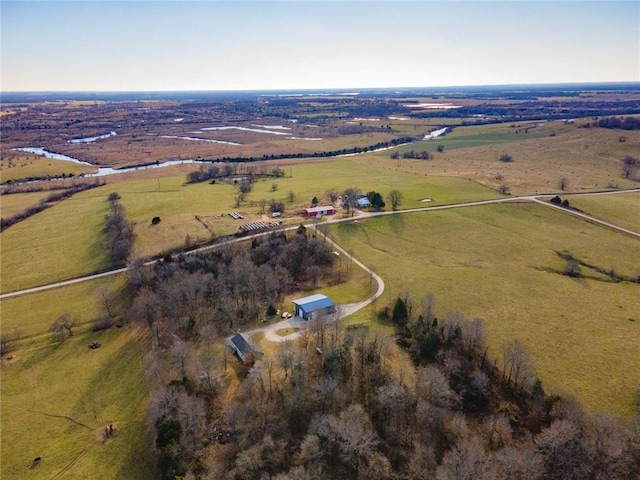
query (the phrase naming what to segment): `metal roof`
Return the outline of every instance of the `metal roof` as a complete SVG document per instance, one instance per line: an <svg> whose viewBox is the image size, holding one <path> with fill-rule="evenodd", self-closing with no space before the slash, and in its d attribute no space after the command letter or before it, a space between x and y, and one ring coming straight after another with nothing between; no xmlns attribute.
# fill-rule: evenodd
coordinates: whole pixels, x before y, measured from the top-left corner
<svg viewBox="0 0 640 480"><path fill-rule="evenodd" d="M237 349L244 354L253 352L252 348L241 333L236 333L230 340Z"/></svg>
<svg viewBox="0 0 640 480"><path fill-rule="evenodd" d="M293 301L294 304L302 308L305 312L309 313L319 309L324 308L332 307L334 304L332 300L328 297L324 295L320 294L316 294L310 296L304 297Z"/></svg>
<svg viewBox="0 0 640 480"><path fill-rule="evenodd" d="M314 207L306 208L305 211L309 214L320 213L331 210L335 211L335 208L332 206L317 206L319 207Z"/></svg>

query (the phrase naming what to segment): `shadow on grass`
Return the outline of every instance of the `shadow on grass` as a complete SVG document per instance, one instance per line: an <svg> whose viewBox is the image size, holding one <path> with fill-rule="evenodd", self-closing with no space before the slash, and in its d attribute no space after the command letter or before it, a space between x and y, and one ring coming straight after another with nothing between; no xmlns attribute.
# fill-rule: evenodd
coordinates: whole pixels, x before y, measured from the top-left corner
<svg viewBox="0 0 640 480"><path fill-rule="evenodd" d="M103 440L103 445L98 444L87 461L95 464L96 471L108 477L116 471L113 467L119 467L114 478L129 479L155 478L153 451L152 444L146 430L146 420L149 391L144 375L144 361L145 347L142 335L128 328L117 331L93 332L85 336L87 342L98 341L102 343L102 347L95 350L87 350L85 355L103 355L108 356L96 371L71 410L71 417L85 419L95 428L96 442ZM109 425L113 426L114 432L106 443L101 436L102 431ZM128 335L128 339L122 342L119 335Z"/></svg>

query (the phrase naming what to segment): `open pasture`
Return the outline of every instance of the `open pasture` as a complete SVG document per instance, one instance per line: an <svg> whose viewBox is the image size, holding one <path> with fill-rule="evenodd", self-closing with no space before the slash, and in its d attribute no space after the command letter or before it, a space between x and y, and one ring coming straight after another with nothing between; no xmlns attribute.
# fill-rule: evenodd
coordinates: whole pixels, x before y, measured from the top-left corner
<svg viewBox="0 0 640 480"><path fill-rule="evenodd" d="M57 176L68 175L72 174L76 176L85 173L91 173L97 171L96 168L65 161L56 160L45 158L40 156L11 151L3 151L0 161L0 183L35 177Z"/></svg>
<svg viewBox="0 0 640 480"><path fill-rule="evenodd" d="M34 192L14 194L4 195L0 196L0 216L3 218L7 218L23 211L30 207L37 205L42 200L48 197L52 193L48 191L42 191L40 192Z"/></svg>
<svg viewBox="0 0 640 480"><path fill-rule="evenodd" d="M80 324L77 330L88 330L91 322L104 306L104 295L110 293L117 293L124 286L125 274L107 277L43 291L21 296L6 298L0 301L0 305L2 312L2 322L0 326L0 332L10 334L17 331L25 343L30 343L30 338L40 337L48 333L49 328L55 319L66 312L77 318Z"/></svg>
<svg viewBox="0 0 640 480"><path fill-rule="evenodd" d="M238 208L235 204L236 188L232 183L218 182L213 186L207 182L185 185L185 176L159 177L164 173L148 171L110 179L107 185L78 194L2 232L2 291L6 292L69 278L108 267L109 263L105 253L104 218L108 208L107 195L114 190L121 195L128 220L135 223L134 230L137 236L134 249L141 256L155 255L181 246L209 240L215 236L233 234L242 223L263 220L262 208L257 204L261 199L283 201L287 205L283 222L300 223L308 221L295 213L300 209L310 206L312 197L317 196L322 203L327 202L326 192L333 189L339 192L349 187L359 187L364 193L374 190L386 195L393 189L401 190L404 198L401 209L425 206L421 199L430 198L432 205L499 198L499 194L476 183L461 178L439 177L397 170L393 164L386 170L369 164L357 156L316 162L312 161L285 167L287 177L259 180ZM244 220L234 220L227 214L233 211L240 213ZM41 267L35 270L26 259L36 259ZM154 216L162 218L159 224L151 225ZM294 193L294 202L288 201L289 191ZM277 190L271 191L275 182Z"/></svg>
<svg viewBox="0 0 640 480"><path fill-rule="evenodd" d="M145 421L148 398L148 389L143 372L143 357L147 348L143 336L133 327L97 333L89 332L77 334L60 344L50 343L34 349L18 350L11 360L3 359L1 374L2 383L1 438L2 463L0 476L4 479L99 478L128 479L154 479L152 446L148 440ZM111 437L105 438L104 429L111 424L115 432ZM86 347L91 342L101 342L101 347L94 350ZM42 458L38 463L32 461L37 457Z"/></svg>
<svg viewBox="0 0 640 480"><path fill-rule="evenodd" d="M569 196L565 197L570 201L571 206L579 209L588 214L592 215L597 218L633 231L640 233L640 192L630 193L592 196L579 195L581 196Z"/></svg>
<svg viewBox="0 0 640 480"><path fill-rule="evenodd" d="M0 259L2 293L70 278L108 267L109 264L104 246L104 216L107 212L108 207L106 199L109 191L108 185L80 193L9 228L0 234L2 245L2 255Z"/></svg>
<svg viewBox="0 0 640 480"><path fill-rule="evenodd" d="M506 184L514 195L561 192L559 183L562 176L567 180L567 191L575 192L599 190L611 188L630 188L640 186L640 182L635 182L622 178L622 160L627 155L637 155L640 145L640 131L625 131L594 128L582 128L574 124L546 123L525 133L522 125L512 127L505 125L458 128L448 136L397 148L400 153L409 150L435 152L439 143L445 147L444 152L435 154L433 160L390 159L392 150L365 155L372 165L387 166L396 163L402 170L438 175L448 175L466 177L494 189ZM502 154L512 155L513 162L505 163L499 159ZM627 139L620 143L621 135Z"/></svg>
<svg viewBox="0 0 640 480"><path fill-rule="evenodd" d="M575 393L590 411L611 411L625 417L633 412L633 395L640 381L637 340L640 335L640 313L637 302L640 286L632 283L614 283L602 276L598 279L572 278L560 274L566 263L554 252L567 250L579 259L602 268L613 268L626 276L640 273L640 242L540 205L524 204L505 204L441 211L403 214L332 226L329 233L342 247L353 250L357 258L368 265L373 265L388 286L378 305L390 303L405 289L413 293L417 311L421 297L428 293L436 294L438 316L442 318L447 312L458 311L470 318L485 318L491 354L498 357L501 343L518 338L530 348L538 374L547 390ZM595 276L591 270L583 269L584 276Z"/></svg>

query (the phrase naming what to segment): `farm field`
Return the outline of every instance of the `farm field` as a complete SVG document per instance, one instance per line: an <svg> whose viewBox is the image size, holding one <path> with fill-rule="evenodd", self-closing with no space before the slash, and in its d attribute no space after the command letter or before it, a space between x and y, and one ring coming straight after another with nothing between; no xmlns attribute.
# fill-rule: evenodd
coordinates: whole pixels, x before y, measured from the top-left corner
<svg viewBox="0 0 640 480"><path fill-rule="evenodd" d="M59 176L72 174L76 176L85 173L92 173L98 170L96 168L65 161L49 159L39 156L26 154L19 152L8 151L10 152L4 152L0 161L0 182L4 183L11 180L12 181L33 177Z"/></svg>
<svg viewBox="0 0 640 480"><path fill-rule="evenodd" d="M640 232L640 192L615 195L581 196L568 196L572 207L577 208L595 217L636 232Z"/></svg>
<svg viewBox="0 0 640 480"><path fill-rule="evenodd" d="M11 333L18 330L22 339L21 344L43 341L42 335L46 335L52 322L63 313L68 312L78 319L80 326L76 327L77 330L88 330L91 322L104 305L104 292L118 292L123 287L125 280L125 274L121 274L75 284L20 296L7 298L0 300L2 315L1 333Z"/></svg>
<svg viewBox="0 0 640 480"><path fill-rule="evenodd" d="M4 195L0 198L0 214L2 218L7 218L23 211L30 207L37 205L42 200L48 197L51 192L47 191L41 192L34 192L14 194Z"/></svg>
<svg viewBox="0 0 640 480"><path fill-rule="evenodd" d="M286 175L259 179L240 202L234 178L186 184L187 173L210 166L189 164L107 176L106 185L79 193L1 232L0 291L4 293L81 276L113 267L106 253L104 222L110 192L116 192L135 233L134 254L148 258L234 234L242 223L280 221L285 228L314 222L300 215L316 196L320 205L329 205L329 191L339 194L349 188L382 193L390 211L389 191L396 189L403 194L400 210L513 197L497 192L509 190L511 196L556 193L589 215L640 232L640 192L585 197L571 193L640 187L640 182L622 178L622 158L640 151L640 132L586 127L594 118L565 122L528 121L462 126L495 118L488 116L412 118L413 108L398 114L393 103L434 101L428 96L406 99L315 98L241 102L91 102L45 103L10 114L9 143L2 146L1 182L25 177L88 172L96 169L7 151L12 146L41 145L85 160L116 166L186 158L255 157L303 152L307 154L358 147L408 136L418 138L445 125L456 126L448 135L371 153L335 157L273 160L233 164L239 184L246 168L280 166ZM404 348L393 341L393 325L378 320L379 311L410 291L415 314L425 293L435 294L438 319L450 312L484 318L491 357L500 358L502 344L517 338L528 346L546 392L574 394L588 410L629 418L638 412L634 400L640 381L638 341L640 334L639 284L629 281L640 276L640 241L540 204L526 201L366 218L355 214L353 221L325 226L330 236L349 253L336 256L334 267L351 275L346 283L322 280L313 291L291 293L274 307L291 312L291 299L314 293L325 293L339 305L363 301L375 291L376 283L349 258L351 254L381 276L387 286L382 297L345 319L345 326L378 335L387 343L389 369L413 389L415 366ZM114 309L120 314L132 300L124 293L125 273L0 301L0 334L20 334L1 359L2 425L0 478L19 479L84 478L149 479L158 477L148 418L149 402L157 386L179 377L167 346L154 360L146 326L132 324L93 333L91 322L105 306L105 295L120 294ZM211 412L210 427L223 418L249 368L229 355L222 326L207 348L216 350L212 370L224 386L220 403ZM38 203L52 192L0 196L0 212L4 218ZM54 319L67 311L78 321L69 340L55 344L49 329ZM251 338L269 358L279 359L279 347L259 332ZM578 279L562 274L568 263L559 254L566 251L583 263ZM118 134L89 143L71 143L67 140L109 133L111 123ZM264 203L272 200L285 203L284 216L275 220ZM439 98L435 100L479 108L486 100ZM518 110L520 103L498 98L490 103L509 108L504 118ZM432 160L403 159L403 152L430 151ZM202 330L191 341L198 355L205 349ZM154 381L144 371L166 364L167 370ZM282 318L275 316L242 329L261 328ZM210 444L206 448L223 456L224 445ZM104 427L112 423L116 435L104 438ZM504 152L514 157L509 164L498 160ZM270 127L279 134L246 130ZM560 106L579 97L556 98ZM567 180L566 191L560 191L560 178ZM95 341L102 343L99 349L86 348ZM177 137L202 137L206 142ZM223 124L237 128L215 130Z"/></svg>
<svg viewBox="0 0 640 480"><path fill-rule="evenodd" d="M620 142L620 131L595 128L586 129L574 124L543 123L541 127L533 127L529 133L523 133L524 127L502 125L471 127L459 127L447 136L396 148L401 153L410 150L435 152L433 160L390 159L390 151L378 152L363 156L373 165L383 166L395 162L401 170L418 173L459 176L473 180L494 189L507 184L512 194L520 195L562 192L559 183L562 176L567 180L567 192L578 192L620 188L637 188L640 182L622 178L622 160L627 155L636 155L640 145L640 131L625 132L626 141ZM504 164L498 158L505 153L512 156L513 162ZM437 145L444 145L444 152L436 153Z"/></svg>
<svg viewBox="0 0 640 480"><path fill-rule="evenodd" d="M233 184L219 182L212 186L207 182L185 185L185 175L149 179L149 173L143 171L110 181L107 185L81 193L2 232L2 293L70 278L109 267L104 248L104 217L108 208L107 195L116 190L121 196L128 220L134 222L137 237L134 249L140 256L153 256L188 243L193 244L235 232L242 222L265 220L257 203L261 199L286 201L285 223L297 224L307 220L294 214L297 210L309 206L314 195L326 203L325 194L330 189L341 191L350 186L357 186L365 192L375 190L385 195L394 188L400 190L404 198L401 208L408 208L498 198L502 195L476 183L461 178L429 176L396 170L393 166L381 169L363 162L357 157L347 157L328 161L303 163L285 167L287 177L258 181L240 208L234 205L236 190ZM42 268L35 269L22 260L28 256L36 256ZM226 214L233 210L244 216L244 220L234 220ZM162 220L157 226L150 223L155 215ZM290 191L294 192L295 198L292 204L287 199ZM275 192L271 191L273 182L278 186ZM420 201L426 198L433 199L427 204ZM353 172L358 172L356 185ZM332 175L326 175L329 167Z"/></svg>
<svg viewBox="0 0 640 480"><path fill-rule="evenodd" d="M107 191L105 186L83 192L6 229L0 236L2 243L2 256L0 260L0 267L2 271L2 293L14 290L70 278L108 267L109 263L105 253L103 229L104 225L104 216L107 212L108 206L106 201Z"/></svg>
<svg viewBox="0 0 640 480"><path fill-rule="evenodd" d="M61 344L49 344L16 352L11 360L3 359L1 375L2 384L1 437L2 463L0 476L4 479L97 478L130 479L154 479L152 448L147 439L145 418L148 400L148 390L143 372L143 357L147 348L142 334L133 327L98 333L88 332L78 333ZM104 441L104 428L111 424L115 435ZM95 350L87 348L88 343L99 341L102 346ZM32 460L40 456L41 461L32 467Z"/></svg>
<svg viewBox="0 0 640 480"><path fill-rule="evenodd" d="M639 285L624 282L612 284L602 275L598 279L572 278L551 271L562 270L565 262L553 251L568 251L581 260L603 268L612 268L625 275L636 275L640 270L640 244L635 240L538 205L518 204L475 207L458 210L404 214L354 223L332 226L329 234L344 248L352 249L359 260L375 267L388 286L378 305L392 302L401 291L410 290L417 303L427 292L436 294L439 317L456 310L469 318L482 317L485 321L492 355L499 356L501 343L519 338L530 348L538 374L547 390L573 392L589 410L615 412L623 417L633 413L633 396L639 381L637 339L640 335L640 312L637 305ZM584 275L598 277L597 273L587 270Z"/></svg>

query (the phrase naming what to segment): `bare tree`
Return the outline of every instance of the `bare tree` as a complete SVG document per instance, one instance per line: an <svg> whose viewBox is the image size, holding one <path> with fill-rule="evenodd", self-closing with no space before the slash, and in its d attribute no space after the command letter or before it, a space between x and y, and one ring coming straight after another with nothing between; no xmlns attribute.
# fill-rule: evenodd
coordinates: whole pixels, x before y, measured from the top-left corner
<svg viewBox="0 0 640 480"><path fill-rule="evenodd" d="M196 452L202 445L206 424L205 403L203 399L189 394L182 391L178 398L178 420L180 424L180 445L182 452L182 456L187 459L193 458Z"/></svg>
<svg viewBox="0 0 640 480"><path fill-rule="evenodd" d="M339 193L334 189L330 189L326 194L328 199L332 206L333 205L337 202L337 201L339 197Z"/></svg>
<svg viewBox="0 0 640 480"><path fill-rule="evenodd" d="M416 393L419 398L424 399L428 401L435 406L448 408L456 404L458 400L457 396L454 391L450 388L449 383L441 370L433 366L421 368L416 372Z"/></svg>
<svg viewBox="0 0 640 480"><path fill-rule="evenodd" d="M542 431L535 439L535 449L542 456L544 467L543 478L554 479L574 479L589 478L586 459L582 453L581 431L573 423L567 420L555 420L550 427Z"/></svg>
<svg viewBox="0 0 640 480"><path fill-rule="evenodd" d="M567 178L563 176L561 176L559 180L559 187L562 191L566 191L569 183Z"/></svg>
<svg viewBox="0 0 640 480"><path fill-rule="evenodd" d="M264 214L265 212L266 204L267 206L268 202L265 198L258 200L258 204L261 208L261 213Z"/></svg>
<svg viewBox="0 0 640 480"><path fill-rule="evenodd" d="M360 190L356 187L351 187L344 190L342 194L342 206L346 211L348 216L357 206L358 195L360 194Z"/></svg>
<svg viewBox="0 0 640 480"><path fill-rule="evenodd" d="M464 348L469 360L475 355L478 355L486 349L486 339L484 329L484 321L480 318L476 318L472 320L465 319L461 324L461 334Z"/></svg>
<svg viewBox="0 0 640 480"><path fill-rule="evenodd" d="M182 340L176 339L171 349L171 360L173 365L178 368L181 379L186 377L186 372L187 362L190 356L191 352L191 344Z"/></svg>
<svg viewBox="0 0 640 480"><path fill-rule="evenodd" d="M635 179L637 174L640 169L640 159L634 157L629 155L627 155L623 160L622 170L623 172L623 177L627 179Z"/></svg>
<svg viewBox="0 0 640 480"><path fill-rule="evenodd" d="M108 286L103 284L98 289L98 294L99 298L98 300L99 306L108 316L108 317L113 319L116 316L115 311L115 305L117 297L117 294L109 289Z"/></svg>
<svg viewBox="0 0 640 480"><path fill-rule="evenodd" d="M60 342L64 341L68 337L73 336L72 328L78 325L78 320L74 318L67 312L65 312L56 319L51 325L50 330L54 336L55 339Z"/></svg>
<svg viewBox="0 0 640 480"><path fill-rule="evenodd" d="M516 339L509 343L503 344L502 350L503 360L503 372L506 377L508 382L512 382L514 387L526 389L530 388L536 379L532 360L528 351L523 343Z"/></svg>
<svg viewBox="0 0 640 480"><path fill-rule="evenodd" d="M447 451L442 460L441 465L437 468L436 477L439 480L457 480L462 479L487 480L496 478L496 469L491 457L486 454L479 438L475 435L463 438L457 442L453 449Z"/></svg>
<svg viewBox="0 0 640 480"><path fill-rule="evenodd" d="M424 319L430 326L436 316L436 308L437 304L435 295L433 293L429 293L424 296L421 303L422 307L422 315Z"/></svg>
<svg viewBox="0 0 640 480"><path fill-rule="evenodd" d="M502 183L498 188L499 193L506 195L508 195L510 192L510 186L505 183Z"/></svg>
<svg viewBox="0 0 640 480"><path fill-rule="evenodd" d="M390 192L389 191L388 197L394 211L396 211L398 208L402 203L402 194L399 190L395 189Z"/></svg>
<svg viewBox="0 0 640 480"><path fill-rule="evenodd" d="M287 200L288 198L289 203L293 203L295 200L296 196L294 192L293 191L289 191L287 195Z"/></svg>

